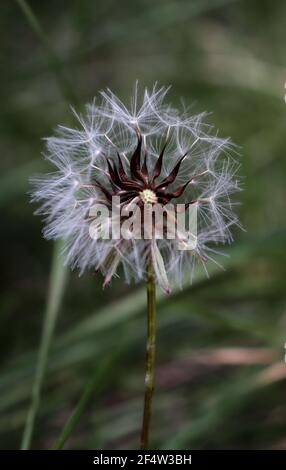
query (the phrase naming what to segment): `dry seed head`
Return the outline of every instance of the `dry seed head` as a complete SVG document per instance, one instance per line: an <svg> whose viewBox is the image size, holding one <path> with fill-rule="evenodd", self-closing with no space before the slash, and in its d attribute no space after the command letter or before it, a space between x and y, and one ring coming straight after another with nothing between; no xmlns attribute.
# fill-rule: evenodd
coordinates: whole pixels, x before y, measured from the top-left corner
<svg viewBox="0 0 286 470"><path fill-rule="evenodd" d="M109 90L101 92L101 99L86 106L86 113L82 116L75 113L79 125L75 128L59 127L56 137L48 138L46 156L57 170L34 180L33 199L42 202L38 213L44 214L45 222L44 235L48 238L60 238L66 241L65 254L67 263L83 272L87 268L101 270L107 284L121 264L126 281L146 279L146 262L151 259L157 281L167 293L172 282L180 283L187 273L192 281L195 264L200 261L205 265L208 260L216 262L215 257L217 253L215 245L232 241L231 227L240 223L233 211L232 194L239 189L236 174L237 166L231 154L233 147L229 139L220 138L203 121L204 115L189 115L186 110L180 111L164 103L168 89L155 86L150 90L146 89L140 94L136 84L130 107L124 104ZM122 204L126 206L137 200L143 205L148 203L164 205L178 200L187 205L198 202L198 242L195 250L180 250L181 239L168 240L120 239L91 239L89 232L89 212L92 205L102 201L108 208L113 195L120 195ZM106 221L106 228L110 225L109 215Z"/></svg>

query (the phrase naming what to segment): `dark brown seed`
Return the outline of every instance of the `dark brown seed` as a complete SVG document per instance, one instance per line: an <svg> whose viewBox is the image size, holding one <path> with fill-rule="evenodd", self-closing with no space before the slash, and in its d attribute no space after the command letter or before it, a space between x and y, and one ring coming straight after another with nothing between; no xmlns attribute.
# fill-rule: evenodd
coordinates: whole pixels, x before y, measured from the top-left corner
<svg viewBox="0 0 286 470"><path fill-rule="evenodd" d="M179 160L169 175L165 178L163 180L160 184L156 186L156 189L159 189L164 187L170 184L174 181L178 174L181 164L184 159L186 155L185 153Z"/></svg>
<svg viewBox="0 0 286 470"><path fill-rule="evenodd" d="M142 144L142 138L140 135L138 138L138 143L136 148L131 158L130 163L130 169L132 177L140 181L144 182L144 180L142 177L140 170L140 160Z"/></svg>
<svg viewBox="0 0 286 470"><path fill-rule="evenodd" d="M162 167L163 158L166 147L168 143L168 141L166 141L161 151L154 168L152 176L152 182L154 182L159 175L160 175Z"/></svg>

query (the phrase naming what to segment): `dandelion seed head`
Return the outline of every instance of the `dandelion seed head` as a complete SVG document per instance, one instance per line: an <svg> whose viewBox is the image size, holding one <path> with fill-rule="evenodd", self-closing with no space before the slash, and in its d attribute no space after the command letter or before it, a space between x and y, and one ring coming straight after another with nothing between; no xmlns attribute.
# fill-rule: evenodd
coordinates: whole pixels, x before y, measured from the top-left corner
<svg viewBox="0 0 286 470"><path fill-rule="evenodd" d="M146 263L151 259L157 282L168 293L173 283L182 283L187 272L191 283L197 263L201 263L207 272L208 261L216 262L217 245L232 242L232 226L241 224L233 211L233 194L239 190L238 166L233 156L235 149L230 139L219 137L212 127L204 123L207 114L193 115L185 106L181 111L166 103L168 88L155 86L151 89L144 89L141 93L136 83L130 104L126 105L109 90L102 91L98 99L87 105L82 115L72 110L78 125L74 128L59 125L55 136L47 138L45 158L55 167L53 172L33 179L33 200L41 203L37 213L44 217L44 236L49 239L64 238L66 263L82 273L88 268L102 271L105 279L104 284L108 284L122 266L126 282L139 281L146 278ZM136 203L141 209L145 204L159 204L165 208L169 202L178 202L188 205L196 203L198 230L195 246L179 235L174 239L137 239L129 228L125 229L129 237L123 238L103 237L95 239L90 236L90 221L97 222L96 216L90 216L90 208L96 203L102 203L109 208L112 196L121 196L120 204L126 212ZM104 230L108 231L112 225L110 213L104 222ZM94 231L99 230L95 222ZM179 249L183 246L190 249Z"/></svg>

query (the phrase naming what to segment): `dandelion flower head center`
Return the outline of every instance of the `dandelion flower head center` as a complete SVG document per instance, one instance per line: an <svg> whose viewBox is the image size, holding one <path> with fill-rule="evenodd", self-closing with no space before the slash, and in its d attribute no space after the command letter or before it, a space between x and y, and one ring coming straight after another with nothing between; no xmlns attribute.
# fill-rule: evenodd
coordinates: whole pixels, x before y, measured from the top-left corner
<svg viewBox="0 0 286 470"><path fill-rule="evenodd" d="M153 191L149 189L145 189L139 193L139 195L141 199L144 204L153 204L157 203L158 199L154 191Z"/></svg>
<svg viewBox="0 0 286 470"><path fill-rule="evenodd" d="M179 198L193 181L193 176L184 183L177 185L172 191L168 190L171 184L176 183L176 179L182 163L186 157L186 153L181 156L165 176L162 176L162 167L168 141L166 140L155 162L154 166L147 163L147 153L145 149L145 153L144 161L141 162L142 145L143 141L141 133L137 131L137 144L130 158L129 165L129 169L126 169L119 151L117 151L117 164L109 158L106 158L107 166L107 175L111 188L93 176L91 184L98 188L102 193L105 198L107 206L111 206L112 196L120 196L122 205L128 205L136 200L139 201L139 207L141 208L146 204L158 204L162 206L168 204L171 200ZM194 199L187 203L192 204L198 201Z"/></svg>

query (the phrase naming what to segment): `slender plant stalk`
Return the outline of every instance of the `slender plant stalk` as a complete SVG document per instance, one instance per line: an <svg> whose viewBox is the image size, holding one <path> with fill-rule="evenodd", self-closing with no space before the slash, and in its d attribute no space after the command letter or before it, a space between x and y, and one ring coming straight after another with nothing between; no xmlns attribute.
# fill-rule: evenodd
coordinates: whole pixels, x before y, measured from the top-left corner
<svg viewBox="0 0 286 470"><path fill-rule="evenodd" d="M59 436L53 445L52 450L61 450L70 435L77 424L88 403L92 396L97 382L97 375L88 384L88 385L71 415L68 419L63 428Z"/></svg>
<svg viewBox="0 0 286 470"><path fill-rule="evenodd" d="M27 417L23 434L21 446L21 450L28 450L30 447L34 426L36 416L39 408L41 389L47 365L47 361L50 345L54 330L65 286L67 270L64 266L63 258L60 254L62 249L61 242L57 243L54 253L51 275L51 279L47 306L43 326L42 335L38 359L36 369L35 378L32 391L32 396L31 405Z"/></svg>
<svg viewBox="0 0 286 470"><path fill-rule="evenodd" d="M147 268L148 273L147 286L147 334L146 357L145 391L143 419L141 437L141 450L148 449L152 406L152 402L154 386L155 356L156 325L156 288L154 272L151 264L149 261Z"/></svg>
<svg viewBox="0 0 286 470"><path fill-rule="evenodd" d="M96 370L91 379L88 383L81 396L74 410L70 416L67 420L59 436L53 445L52 450L61 450L75 427L80 419L95 391L98 396L100 390L103 386L104 381L104 377L107 373L109 369L113 366L114 362L118 355L117 350L114 355L102 361L100 365L96 367Z"/></svg>
<svg viewBox="0 0 286 470"><path fill-rule="evenodd" d="M21 450L27 450L30 448L36 416L39 408L41 391L47 364L47 360L50 346L65 287L67 276L67 269L63 262L61 254L62 248L62 242L60 241L55 243L54 248L48 299L44 321L41 341L34 383L32 391L32 399L30 408L28 412L21 443ZM59 59L50 44L48 36L43 29L39 20L26 0L16 0L17 3L31 28L41 43L47 59L49 66L58 82L59 87L64 98L67 102L74 104L78 102L77 97L69 81L63 72L61 61Z"/></svg>
<svg viewBox="0 0 286 470"><path fill-rule="evenodd" d="M59 436L54 443L51 450L61 450L80 419L89 402L94 395L98 398L99 396L108 385L110 379L114 380L114 374L111 373L118 362L118 360L125 351L129 351L129 331L127 327L124 335L120 337L111 352L107 354L105 353L103 358L98 363L92 376L90 381L86 385L80 398L72 413L68 418Z"/></svg>

